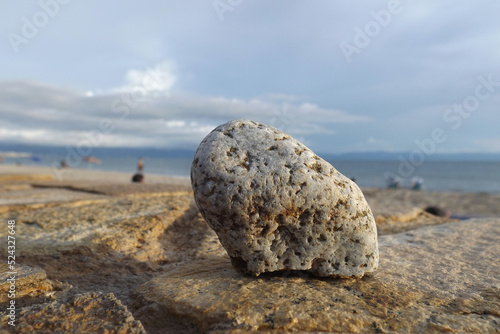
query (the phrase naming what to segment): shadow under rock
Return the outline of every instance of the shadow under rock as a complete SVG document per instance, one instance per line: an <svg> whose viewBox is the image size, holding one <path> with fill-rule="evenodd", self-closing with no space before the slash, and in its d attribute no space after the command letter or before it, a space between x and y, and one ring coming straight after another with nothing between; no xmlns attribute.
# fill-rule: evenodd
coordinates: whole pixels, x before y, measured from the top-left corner
<svg viewBox="0 0 500 334"><path fill-rule="evenodd" d="M162 264L166 265L170 264L190 262L194 260L202 259L223 254L225 254L225 250L222 247L215 232L209 226L202 217L193 199L190 204L189 208L171 224L167 228L159 240L164 244L168 253L165 260Z"/></svg>

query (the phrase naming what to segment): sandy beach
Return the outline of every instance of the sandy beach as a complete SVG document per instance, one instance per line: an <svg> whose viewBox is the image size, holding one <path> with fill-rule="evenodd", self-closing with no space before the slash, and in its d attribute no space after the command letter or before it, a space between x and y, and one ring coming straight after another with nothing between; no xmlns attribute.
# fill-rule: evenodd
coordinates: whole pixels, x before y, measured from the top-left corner
<svg viewBox="0 0 500 334"><path fill-rule="evenodd" d="M15 221L18 325L15 332L29 333L38 328L45 332L93 333L107 327L110 333L226 333L234 329L256 330L275 329L304 331L329 331L339 327L346 332L372 332L374 324L388 332L396 332L403 322L410 328L421 331L437 328L464 331L482 328L481 332L493 332L499 317L498 264L498 231L500 194L436 192L366 188L363 192L375 216L381 250L381 265L375 275L361 280L319 280L301 273L278 276L265 276L261 279L238 276L214 233L204 221L194 203L189 179L147 174L145 184L131 183L131 174L78 169L58 170L42 167L0 165L0 222ZM0 267L0 318L0 324L6 331L7 313L3 311L8 304L9 268L4 263ZM428 205L441 206L456 216L486 218L466 220L436 217L422 211ZM291 307L295 315L292 322L290 315L272 310L278 299L284 309ZM312 286L321 291L315 304L308 301ZM461 261L458 266L470 271L454 271L453 261ZM428 322L429 313L441 318L440 322ZM267 298L283 287L284 291L296 291ZM9 229L0 229L0 237L6 241ZM443 280L450 280L445 290L436 285ZM268 292L247 295L246 289ZM423 272L429 279L421 280L416 272ZM397 322L387 314L401 314ZM241 310L233 315L233 302ZM481 261L485 255L492 263ZM351 325L345 325L348 317Z"/></svg>
<svg viewBox="0 0 500 334"><path fill-rule="evenodd" d="M190 187L190 178L181 178L162 175L147 174L144 184L131 184L132 173L102 171L83 169L56 169L48 167L0 165L0 189L23 189L44 188L48 189L55 188L73 188L82 192L96 190L93 192L115 193L121 189L125 192L131 191L154 192L168 186ZM415 209L423 209L429 206L437 206L449 211L452 215L462 217L500 217L500 194L428 191L414 191L406 189L364 188L362 190L374 213L381 221L386 217L404 217L408 215L416 214ZM6 205L5 198L9 196L5 191L0 198L0 205Z"/></svg>
<svg viewBox="0 0 500 334"><path fill-rule="evenodd" d="M14 180L16 175L33 175L36 179L37 175L40 181L41 179L63 182L86 182L127 183L131 183L132 173L113 172L85 169L75 169L69 168L65 169L37 166L26 166L6 165L0 164L0 181L7 182ZM189 184L188 178L179 178L153 174L148 174L145 183Z"/></svg>

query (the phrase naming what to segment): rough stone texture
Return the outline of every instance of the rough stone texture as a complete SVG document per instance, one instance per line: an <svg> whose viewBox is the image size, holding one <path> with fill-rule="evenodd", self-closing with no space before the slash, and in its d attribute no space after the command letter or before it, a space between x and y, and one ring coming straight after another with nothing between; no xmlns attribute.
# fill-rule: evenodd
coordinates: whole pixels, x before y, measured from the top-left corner
<svg viewBox="0 0 500 334"><path fill-rule="evenodd" d="M9 326L5 316L1 318L2 331L8 331L22 333L114 333L145 334L146 332L141 323L137 321L124 305L112 294L92 293L86 293L69 297L63 300L58 300L48 303L28 306L18 311L16 325L15 327Z"/></svg>
<svg viewBox="0 0 500 334"><path fill-rule="evenodd" d="M376 269L379 261L378 256L376 225L371 211L358 187L302 144L284 133L269 126L246 120L235 120L219 126L202 141L195 155L191 172L192 183L196 202L204 218L218 235L234 266L243 272L258 275L262 273L283 270L309 270L317 276L361 276Z"/></svg>
<svg viewBox="0 0 500 334"><path fill-rule="evenodd" d="M225 258L216 258L198 261L171 271L139 287L136 293L144 308L151 318L174 317L191 323L192 331L228 333L235 329L253 331L344 332L348 333L451 332L491 333L500 331L500 244L500 219L474 220L425 227L409 232L379 237L381 260L379 270L358 280L346 279L316 278L303 272L289 272L278 274L265 274L258 278L243 275L233 270Z"/></svg>
<svg viewBox="0 0 500 334"><path fill-rule="evenodd" d="M47 280L46 273L44 270L38 267L20 266L22 267L15 268L15 288L16 300L28 295L37 294L43 291L50 291L53 289L53 285ZM2 264L0 267L0 305L10 300L8 296L11 284L9 280L12 276L11 272L6 264Z"/></svg>
<svg viewBox="0 0 500 334"><path fill-rule="evenodd" d="M48 274L50 278L68 282L77 287L84 286L91 291L100 290L107 292L112 292L122 300L128 298L128 289L150 279L152 274L160 264L180 262L187 252L199 253L194 246L180 252L180 244L189 243L184 235L174 234L170 227L175 228L189 216L192 231L185 232L199 235L199 245L205 244L205 235L195 222L207 230L210 228L201 220L197 211L193 213L189 210L192 199L192 192L176 193L161 196L143 197L108 198L104 201L90 204L72 203L62 203L29 210L13 210L0 214L0 221L16 220L16 247L20 251L18 264L41 266ZM3 239L8 229L0 230L0 235ZM212 239L216 239L214 232Z"/></svg>

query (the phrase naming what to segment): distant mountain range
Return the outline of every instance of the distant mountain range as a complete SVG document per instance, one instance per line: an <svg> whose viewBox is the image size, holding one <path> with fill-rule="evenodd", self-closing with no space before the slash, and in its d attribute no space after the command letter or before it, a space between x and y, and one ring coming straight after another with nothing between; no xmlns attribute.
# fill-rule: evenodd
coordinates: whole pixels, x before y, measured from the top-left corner
<svg viewBox="0 0 500 334"><path fill-rule="evenodd" d="M411 155L411 152L352 152L354 153L332 154L325 154L320 156L327 160L356 161L399 161L401 157L408 161ZM437 153L425 156L427 161L500 161L500 153Z"/></svg>
<svg viewBox="0 0 500 334"><path fill-rule="evenodd" d="M180 158L192 158L196 150L178 149L174 150L154 148L140 148L134 147L130 148L118 147L120 148L102 147L93 147L90 153L91 156L102 157L104 156L116 158L121 157L157 157ZM68 148L61 146L26 145L22 144L4 144L0 143L0 156L2 152L27 152L36 155L52 155L65 156L72 150L76 150L76 147L70 146Z"/></svg>
<svg viewBox="0 0 500 334"><path fill-rule="evenodd" d="M141 148L122 148L94 147L89 155L99 157L146 157L193 158L195 151L194 149L179 149ZM333 161L398 161L401 157L408 161L410 157L410 152L382 152L359 152L335 154L318 152L318 155L326 160ZM36 155L53 155L64 156L69 153L67 147L49 146L41 146L18 144L5 144L0 143L0 156L2 152L24 152ZM426 161L500 161L500 153L437 153L426 156ZM69 147L74 150L76 147Z"/></svg>

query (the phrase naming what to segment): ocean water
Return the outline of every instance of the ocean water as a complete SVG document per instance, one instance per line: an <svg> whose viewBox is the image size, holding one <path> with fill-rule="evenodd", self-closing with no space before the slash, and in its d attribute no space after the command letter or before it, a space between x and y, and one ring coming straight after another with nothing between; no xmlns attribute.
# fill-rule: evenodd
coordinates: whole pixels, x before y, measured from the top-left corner
<svg viewBox="0 0 500 334"><path fill-rule="evenodd" d="M464 161L428 161L419 166L408 176L407 170L403 170L406 177L402 177L399 172L400 165L400 161L330 161L334 167L346 176L356 178L356 182L363 187L386 187L386 180L385 175L392 173L401 178L402 187L410 187L412 178L418 177L423 179L423 189L441 191L479 192L494 193L500 193L500 162Z"/></svg>
<svg viewBox="0 0 500 334"><path fill-rule="evenodd" d="M391 174L400 177L402 187L410 187L412 177L418 177L423 179L423 189L441 191L479 192L494 193L500 193L500 162L468 161L427 161L413 170L409 170L402 167L399 161L362 161L330 160L329 162L341 173L350 178L355 178L358 185L362 187L386 187L386 176ZM178 158L144 157L144 173L157 174L189 178L192 158ZM103 163L98 165L80 161L72 164L74 168L127 172L132 174L136 172L137 162L137 157L115 157L97 156ZM57 166L64 157L60 155L38 155L41 161L34 161L28 157L6 157L4 163L30 165Z"/></svg>

